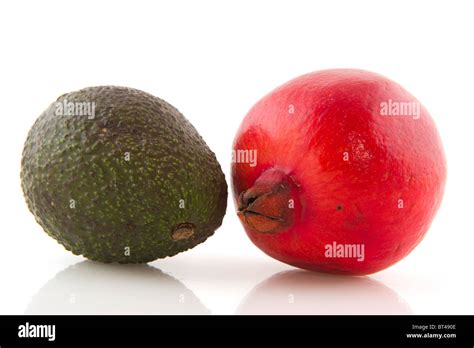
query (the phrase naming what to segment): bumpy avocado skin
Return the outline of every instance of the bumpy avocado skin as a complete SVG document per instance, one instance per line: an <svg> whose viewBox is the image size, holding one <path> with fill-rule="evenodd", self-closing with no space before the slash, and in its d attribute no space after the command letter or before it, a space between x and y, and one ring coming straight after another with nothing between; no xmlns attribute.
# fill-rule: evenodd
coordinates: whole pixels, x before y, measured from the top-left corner
<svg viewBox="0 0 474 348"><path fill-rule="evenodd" d="M163 100L141 91L125 87L106 86L88 88L62 95L37 120L30 131L24 146L21 167L21 183L28 207L44 230L70 251L96 261L127 263L142 263L173 255L191 248L204 241L220 226L226 209L227 187L224 175L215 156L195 129L178 110ZM95 116L67 115L66 111L58 112L58 104L65 101L71 105L87 102L95 104ZM185 232L181 239L172 237L179 226L194 227L192 236Z"/></svg>

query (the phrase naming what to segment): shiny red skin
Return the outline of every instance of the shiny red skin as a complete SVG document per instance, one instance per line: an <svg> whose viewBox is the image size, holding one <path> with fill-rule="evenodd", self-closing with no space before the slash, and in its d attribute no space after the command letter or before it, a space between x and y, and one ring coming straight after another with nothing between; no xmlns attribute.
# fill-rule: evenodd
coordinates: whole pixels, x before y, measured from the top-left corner
<svg viewBox="0 0 474 348"><path fill-rule="evenodd" d="M241 192L251 188L257 178L267 169L274 168L282 170L296 182L298 187L295 210L296 219L291 226L277 233L259 233L244 225L248 235L255 245L273 258L301 268L332 273L360 275L374 273L392 265L409 254L425 235L441 203L446 179L446 161L441 141L435 125L426 109L421 105L419 119L405 116L380 116L381 103L389 101L419 102L398 84L380 75L366 71L350 69L335 69L306 74L290 81L272 91L253 106L243 121L234 141L234 149L257 149L257 165L252 167L247 163L232 163L233 192L236 203ZM324 254L325 246L334 242L341 244L365 244L365 260L361 263L354 258L327 258ZM349 161L343 161L344 152L349 153ZM399 199L403 199L403 208L400 208ZM294 105L294 115L288 112Z"/></svg>

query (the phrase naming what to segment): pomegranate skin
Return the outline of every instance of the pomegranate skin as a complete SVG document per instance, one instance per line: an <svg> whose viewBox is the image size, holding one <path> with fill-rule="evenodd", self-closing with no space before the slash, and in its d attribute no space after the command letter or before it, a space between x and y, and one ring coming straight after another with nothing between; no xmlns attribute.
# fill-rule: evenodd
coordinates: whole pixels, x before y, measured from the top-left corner
<svg viewBox="0 0 474 348"><path fill-rule="evenodd" d="M233 148L232 179L234 198L240 220L253 243L271 257L294 266L310 270L341 274L360 275L373 273L386 268L405 257L424 237L441 203L446 179L446 161L441 141L435 125L428 112L416 99L398 84L380 75L367 71L351 69L335 69L310 73L296 78L275 89L255 104L245 117L235 138ZM249 161L248 153L254 153L254 162Z"/></svg>

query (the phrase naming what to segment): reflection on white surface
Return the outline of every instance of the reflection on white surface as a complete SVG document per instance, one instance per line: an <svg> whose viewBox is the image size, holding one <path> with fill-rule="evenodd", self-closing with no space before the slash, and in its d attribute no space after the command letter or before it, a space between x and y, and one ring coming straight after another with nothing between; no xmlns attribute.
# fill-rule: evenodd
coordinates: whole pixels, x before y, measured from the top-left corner
<svg viewBox="0 0 474 348"><path fill-rule="evenodd" d="M129 265L103 264L90 261L84 261L69 267L56 275L53 279L46 283L32 299L24 314L209 314L209 310L202 304L195 294L174 278L153 267L146 265Z"/></svg>
<svg viewBox="0 0 474 348"><path fill-rule="evenodd" d="M254 287L241 303L236 314L412 314L410 306L391 289L379 282L367 277L354 277L323 274L300 270L292 270L278 273L270 277Z"/></svg>

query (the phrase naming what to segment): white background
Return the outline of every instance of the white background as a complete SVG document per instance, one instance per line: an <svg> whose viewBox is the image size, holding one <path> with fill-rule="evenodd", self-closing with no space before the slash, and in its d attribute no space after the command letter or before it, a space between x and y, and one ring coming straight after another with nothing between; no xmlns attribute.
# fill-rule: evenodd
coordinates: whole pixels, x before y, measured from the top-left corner
<svg viewBox="0 0 474 348"><path fill-rule="evenodd" d="M0 4L0 94L1 100L0 215L0 313L209 313L218 314L251 313L364 313L474 314L473 245L473 134L474 26L472 1L188 1L80 1L11 1ZM235 132L246 112L259 98L281 83L306 72L337 67L361 68L378 72L397 81L422 101L435 119L445 145L448 163L448 180L443 204L426 238L408 257L392 267L369 277L335 277L302 272L267 257L248 240L235 214L231 199L223 226L205 243L186 253L149 264L174 278L161 274L146 266L105 266L89 262L66 251L43 232L27 209L21 192L19 178L21 151L28 129L43 110L61 94L89 86L111 84L139 88L162 98L179 108L195 126L216 154L229 180L230 149Z"/></svg>

